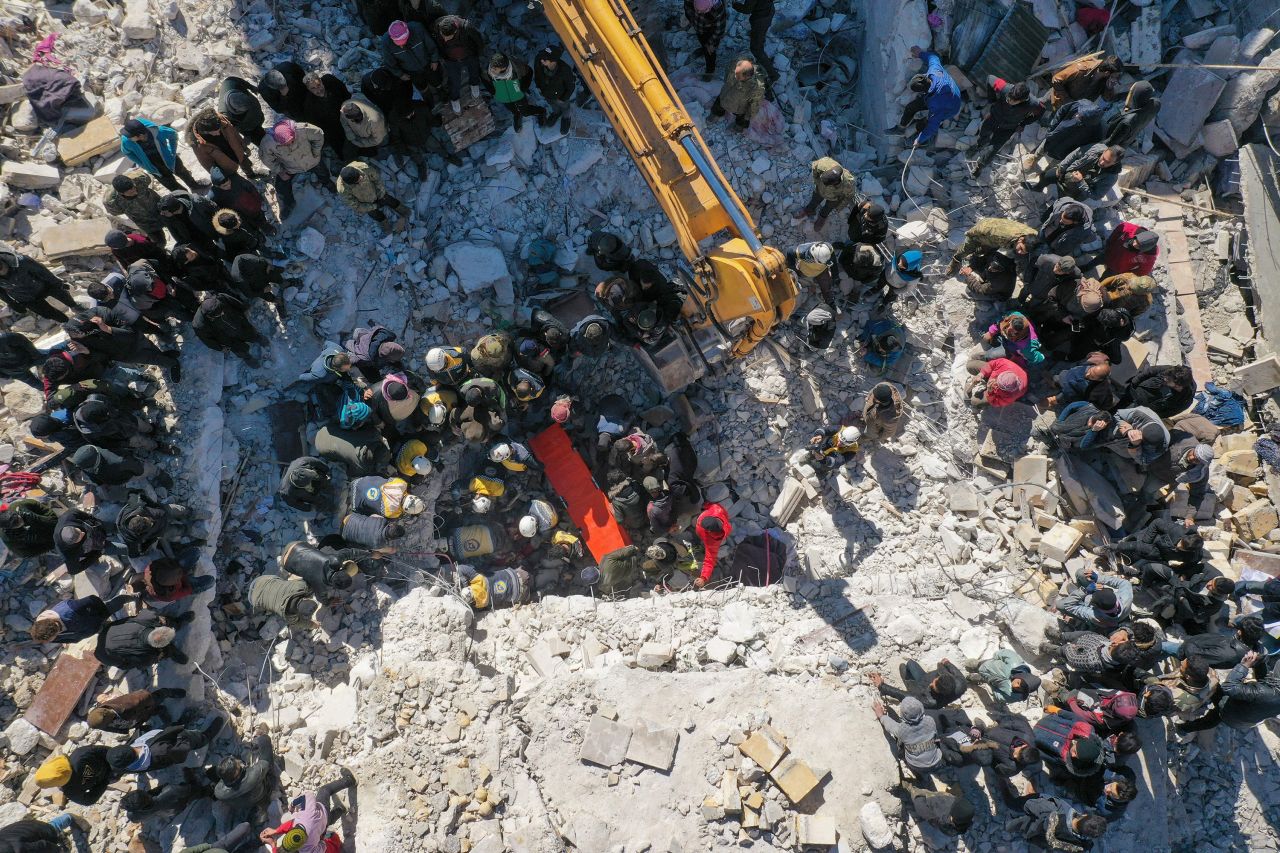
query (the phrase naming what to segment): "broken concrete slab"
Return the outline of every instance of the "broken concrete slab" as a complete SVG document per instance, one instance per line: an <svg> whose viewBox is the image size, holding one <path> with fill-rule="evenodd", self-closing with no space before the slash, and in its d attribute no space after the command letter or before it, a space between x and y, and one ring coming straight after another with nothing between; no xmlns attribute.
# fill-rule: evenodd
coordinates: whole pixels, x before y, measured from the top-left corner
<svg viewBox="0 0 1280 853"><path fill-rule="evenodd" d="M57 147L59 157L66 167L72 168L82 165L94 157L119 150L120 134L111 119L105 115L96 117L86 124L58 137Z"/></svg>
<svg viewBox="0 0 1280 853"><path fill-rule="evenodd" d="M1206 151L1217 157L1226 157L1235 153L1239 146L1239 141L1231 121L1227 119L1206 124L1202 131L1203 144Z"/></svg>
<svg viewBox="0 0 1280 853"><path fill-rule="evenodd" d="M955 482L948 485L944 490L947 497L949 510L954 513L977 513L980 509L979 495L973 485L967 482Z"/></svg>
<svg viewBox="0 0 1280 853"><path fill-rule="evenodd" d="M818 785L819 780L807 763L793 756L786 756L768 774L793 804L801 803Z"/></svg>
<svg viewBox="0 0 1280 853"><path fill-rule="evenodd" d="M0 167L0 180L12 187L25 190L41 190L57 187L61 182L61 170L56 166L41 163L6 160Z"/></svg>
<svg viewBox="0 0 1280 853"><path fill-rule="evenodd" d="M1268 95L1280 85L1280 74L1275 71L1248 71L1240 73L1229 81L1216 99L1216 104L1211 115L1214 120L1229 120L1237 135L1242 137L1257 120ZM1280 69L1280 47L1273 50L1258 63L1259 68Z"/></svg>
<svg viewBox="0 0 1280 853"><path fill-rule="evenodd" d="M1078 550L1083 540L1083 533L1067 524L1059 523L1043 535L1038 546L1038 552L1044 557L1064 563Z"/></svg>
<svg viewBox="0 0 1280 853"><path fill-rule="evenodd" d="M650 642L642 645L637 654L636 662L639 667L652 670L660 668L670 662L674 656L674 651L669 643Z"/></svg>
<svg viewBox="0 0 1280 853"><path fill-rule="evenodd" d="M1014 485L1011 496L1015 505L1020 506L1025 502L1044 503L1045 492L1049 482L1049 457L1037 454L1029 454L1016 460L1013 467L1013 483L1029 485Z"/></svg>
<svg viewBox="0 0 1280 853"><path fill-rule="evenodd" d="M1240 381L1243 392L1248 395L1262 394L1280 387L1280 358L1273 354L1252 363L1239 366L1233 370L1234 376Z"/></svg>
<svg viewBox="0 0 1280 853"><path fill-rule="evenodd" d="M606 767L610 767L619 764L626 758L633 733L631 728L596 714L592 719L584 736L578 760Z"/></svg>
<svg viewBox="0 0 1280 853"><path fill-rule="evenodd" d="M1207 47L1220 37L1235 34L1237 27L1233 24L1222 25L1201 30L1184 36L1182 40L1183 46L1192 50L1198 50Z"/></svg>
<svg viewBox="0 0 1280 853"><path fill-rule="evenodd" d="M834 818L825 816L813 815L796 815L794 831L797 843L803 846L814 846L829 847L839 842Z"/></svg>
<svg viewBox="0 0 1280 853"><path fill-rule="evenodd" d="M105 255L111 253L105 243L106 234L114 227L108 218L68 221L45 229L38 235L45 255L54 259L73 256L88 256Z"/></svg>
<svg viewBox="0 0 1280 853"><path fill-rule="evenodd" d="M1233 517L1237 531L1242 538L1251 541L1262 540L1273 530L1280 525L1280 518L1275 507L1269 500L1260 499L1247 506Z"/></svg>
<svg viewBox="0 0 1280 853"><path fill-rule="evenodd" d="M744 741L737 746L740 752L750 758L767 773L776 767L786 753L788 748L785 737L771 726L765 725L756 730Z"/></svg>
<svg viewBox="0 0 1280 853"><path fill-rule="evenodd" d="M735 770L726 769L721 782L720 791L720 801L725 814L737 814L743 812L743 803L738 787L738 776Z"/></svg>
<svg viewBox="0 0 1280 853"><path fill-rule="evenodd" d="M731 663L737 655L736 644L719 638L713 638L707 641L705 648L706 657L710 660L725 665Z"/></svg>
<svg viewBox="0 0 1280 853"><path fill-rule="evenodd" d="M7 105L15 103L26 98L26 90L22 83L14 83L10 84L0 85L0 105Z"/></svg>
<svg viewBox="0 0 1280 853"><path fill-rule="evenodd" d="M626 755L627 760L664 772L669 771L673 764L680 733L675 729L650 728L643 724L633 729Z"/></svg>
<svg viewBox="0 0 1280 853"><path fill-rule="evenodd" d="M1195 144L1200 131L1227 84L1226 80L1213 72L1202 68L1184 67L1176 70L1171 77L1164 93L1160 110L1157 116L1157 125L1168 137L1185 146L1191 146ZM1179 63L1184 62L1181 58L1174 61Z"/></svg>

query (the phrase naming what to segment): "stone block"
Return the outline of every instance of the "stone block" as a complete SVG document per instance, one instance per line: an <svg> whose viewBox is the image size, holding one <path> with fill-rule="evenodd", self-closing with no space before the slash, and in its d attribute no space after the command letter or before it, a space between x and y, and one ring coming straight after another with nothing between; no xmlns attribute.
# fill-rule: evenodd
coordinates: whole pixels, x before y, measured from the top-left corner
<svg viewBox="0 0 1280 853"><path fill-rule="evenodd" d="M1250 504L1234 516L1235 525L1241 537L1250 541L1255 541L1263 539L1280 524L1276 509L1269 500L1259 499Z"/></svg>
<svg viewBox="0 0 1280 853"><path fill-rule="evenodd" d="M788 476L785 480L781 490L770 511L770 516L776 524L783 526L787 524L798 510L805 495L803 484L796 478Z"/></svg>
<svg viewBox="0 0 1280 853"><path fill-rule="evenodd" d="M1280 386L1280 358L1273 354L1249 364L1242 365L1234 369L1233 374L1241 383L1242 390L1248 395L1263 394Z"/></svg>
<svg viewBox="0 0 1280 853"><path fill-rule="evenodd" d="M980 498L974 486L967 482L955 482L948 485L944 491L947 497L949 510L954 513L977 513L980 509Z"/></svg>
<svg viewBox="0 0 1280 853"><path fill-rule="evenodd" d="M20 83L14 83L10 84L0 85L0 105L8 105L24 99L26 95L25 87Z"/></svg>
<svg viewBox="0 0 1280 853"><path fill-rule="evenodd" d="M819 779L805 762L792 756L787 756L778 764L768 774L793 804L802 802L819 784Z"/></svg>
<svg viewBox="0 0 1280 853"><path fill-rule="evenodd" d="M708 822L722 820L725 816L725 811L721 806L718 800L714 797L709 797L705 798L701 806L701 815L704 820Z"/></svg>
<svg viewBox="0 0 1280 853"><path fill-rule="evenodd" d="M621 763L628 755L628 748L633 735L631 728L597 715L592 719L584 735L579 757L580 761L610 767Z"/></svg>
<svg viewBox="0 0 1280 853"><path fill-rule="evenodd" d="M833 817L813 815L795 815L795 836L798 844L802 846L816 846L829 847L837 843L838 839L835 821Z"/></svg>
<svg viewBox="0 0 1280 853"><path fill-rule="evenodd" d="M650 642L644 644L637 653L637 665L643 668L651 670L660 668L670 662L674 656L674 652L670 644L658 642Z"/></svg>
<svg viewBox="0 0 1280 853"><path fill-rule="evenodd" d="M706 643L705 652L708 660L727 665L733 661L737 654L736 644L719 638L713 638Z"/></svg>
<svg viewBox="0 0 1280 853"><path fill-rule="evenodd" d="M1280 578L1280 554L1244 549L1236 549L1233 561L1240 569L1254 569L1275 578Z"/></svg>
<svg viewBox="0 0 1280 853"><path fill-rule="evenodd" d="M1035 525L1025 522L1021 522L1014 528L1014 536L1026 552L1033 552L1037 551L1042 540L1042 535Z"/></svg>
<svg viewBox="0 0 1280 853"><path fill-rule="evenodd" d="M729 769L724 771L721 785L721 793L720 798L721 804L726 814L734 814L741 813L743 809L743 803L738 788L738 779L736 771Z"/></svg>
<svg viewBox="0 0 1280 853"><path fill-rule="evenodd" d="M1227 451L1217 460L1228 473L1247 478L1255 478L1261 463L1257 454L1252 448Z"/></svg>
<svg viewBox="0 0 1280 853"><path fill-rule="evenodd" d="M444 255L457 276L464 294L470 295L493 287L499 304L512 304L512 279L501 249L495 246L463 241L449 245L444 250Z"/></svg>
<svg viewBox="0 0 1280 853"><path fill-rule="evenodd" d="M1280 73L1272 71L1247 71L1239 73L1226 84L1212 113L1212 119L1229 119L1238 137L1242 136L1258 119L1268 95L1280 85ZM1258 62L1259 68L1280 69L1280 48L1275 48Z"/></svg>
<svg viewBox="0 0 1280 853"><path fill-rule="evenodd" d="M641 725L632 730L630 742L625 756L627 760L664 772L669 771L673 764L680 734L674 729L654 729Z"/></svg>
<svg viewBox="0 0 1280 853"><path fill-rule="evenodd" d="M1037 454L1029 454L1016 460L1013 467L1013 483L1034 484L1030 486L1021 486L1015 485L1012 491L1012 501L1019 506L1025 501L1043 504L1045 492L1049 482L1049 457Z"/></svg>
<svg viewBox="0 0 1280 853"><path fill-rule="evenodd" d="M21 162L6 160L0 167L0 179L6 184L17 189L28 190L41 190L57 187L61 181L61 171L57 166L32 162Z"/></svg>
<svg viewBox="0 0 1280 853"><path fill-rule="evenodd" d="M126 39L135 40L148 40L155 37L158 33L156 22L151 13L149 3L145 0L128 0L125 4L125 13L121 28Z"/></svg>
<svg viewBox="0 0 1280 853"><path fill-rule="evenodd" d="M184 104L194 108L217 93L220 81L217 77L206 77L182 88L180 96Z"/></svg>
<svg viewBox="0 0 1280 853"><path fill-rule="evenodd" d="M1209 46L1222 36L1233 35L1236 31L1236 25L1230 25L1216 26L1188 34L1182 40L1184 47L1194 50L1202 49Z"/></svg>
<svg viewBox="0 0 1280 853"><path fill-rule="evenodd" d="M1059 523L1045 533L1040 542L1038 548L1039 553L1044 557L1064 563L1071 558L1081 545L1084 535L1081 531L1067 524Z"/></svg>
<svg viewBox="0 0 1280 853"><path fill-rule="evenodd" d="M1210 351L1220 353L1237 360L1244 356L1244 348L1242 344L1232 337L1211 331L1206 335L1206 343Z"/></svg>
<svg viewBox="0 0 1280 853"><path fill-rule="evenodd" d="M45 255L54 259L73 256L105 255L111 253L105 243L106 234L114 227L108 218L69 221L47 228L40 232L39 237Z"/></svg>
<svg viewBox="0 0 1280 853"><path fill-rule="evenodd" d="M2 387L2 391L4 404L10 416L16 420L26 421L42 413L44 409L44 402L42 393L17 380L5 382Z"/></svg>
<svg viewBox="0 0 1280 853"><path fill-rule="evenodd" d="M760 630L757 625L751 608L743 602L732 602L721 609L718 636L723 639L735 643L745 643L750 642L760 635Z"/></svg>
<svg viewBox="0 0 1280 853"><path fill-rule="evenodd" d="M59 157L67 167L78 167L93 158L119 149L119 132L109 117L104 115L95 118L86 124L68 133L58 136L57 147Z"/></svg>
<svg viewBox="0 0 1280 853"><path fill-rule="evenodd" d="M771 771L782 759L788 749L785 737L771 726L765 725L756 730L738 746L740 752L750 758L766 772Z"/></svg>
<svg viewBox="0 0 1280 853"><path fill-rule="evenodd" d="M1227 84L1225 80L1212 71L1193 67L1184 67L1176 70L1170 79L1162 98L1162 105L1157 117L1157 125L1169 137L1184 146L1194 145L1206 120Z"/></svg>

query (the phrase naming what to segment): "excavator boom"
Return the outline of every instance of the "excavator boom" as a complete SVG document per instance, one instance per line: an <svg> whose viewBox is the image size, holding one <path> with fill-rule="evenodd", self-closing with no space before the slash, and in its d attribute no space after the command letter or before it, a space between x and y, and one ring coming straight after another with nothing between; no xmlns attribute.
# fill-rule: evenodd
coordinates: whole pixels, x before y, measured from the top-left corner
<svg viewBox="0 0 1280 853"><path fill-rule="evenodd" d="M732 355L744 355L795 308L796 285L778 249L763 246L749 213L723 176L623 0L543 0L544 11L675 229L682 251L695 272L690 294L701 310L693 325L713 325L732 340ZM705 249L702 242L726 230L730 236ZM730 323L748 320L741 334L727 334Z"/></svg>

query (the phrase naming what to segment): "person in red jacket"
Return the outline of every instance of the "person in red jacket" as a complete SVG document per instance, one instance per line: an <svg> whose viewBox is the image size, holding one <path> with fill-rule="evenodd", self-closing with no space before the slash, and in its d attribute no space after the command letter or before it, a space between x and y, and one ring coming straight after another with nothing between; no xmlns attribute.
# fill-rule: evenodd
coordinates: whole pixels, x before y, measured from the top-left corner
<svg viewBox="0 0 1280 853"><path fill-rule="evenodd" d="M706 503L695 524L695 530L703 546L704 553L700 575L693 582L694 588L701 589L709 582L715 570L720 548L733 530L726 509L719 503Z"/></svg>
<svg viewBox="0 0 1280 853"><path fill-rule="evenodd" d="M1000 407L1010 405L1026 394L1028 387L1028 378L1024 368L1008 358L1000 357L985 362L968 384L967 393L970 404L976 407L987 405L994 407Z"/></svg>
<svg viewBox="0 0 1280 853"><path fill-rule="evenodd" d="M1141 276L1150 276L1159 254L1159 238L1155 232L1134 223L1123 222L1113 230L1105 245L1103 258L1108 276L1124 273L1135 273Z"/></svg>

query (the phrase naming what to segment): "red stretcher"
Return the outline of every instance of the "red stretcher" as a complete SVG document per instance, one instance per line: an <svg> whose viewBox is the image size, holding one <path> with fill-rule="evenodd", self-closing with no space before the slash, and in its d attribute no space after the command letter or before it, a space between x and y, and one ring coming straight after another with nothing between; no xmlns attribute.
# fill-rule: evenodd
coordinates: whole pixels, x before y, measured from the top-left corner
<svg viewBox="0 0 1280 853"><path fill-rule="evenodd" d="M631 544L630 537L614 518L608 498L597 486L587 466L573 446L569 436L559 424L553 424L530 440L530 448L544 469L546 478L565 502L571 519L581 533L587 547L597 563L607 554Z"/></svg>

